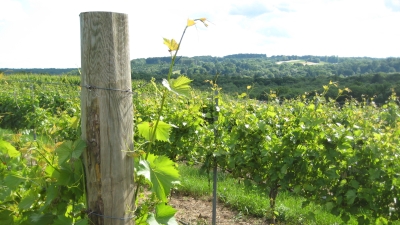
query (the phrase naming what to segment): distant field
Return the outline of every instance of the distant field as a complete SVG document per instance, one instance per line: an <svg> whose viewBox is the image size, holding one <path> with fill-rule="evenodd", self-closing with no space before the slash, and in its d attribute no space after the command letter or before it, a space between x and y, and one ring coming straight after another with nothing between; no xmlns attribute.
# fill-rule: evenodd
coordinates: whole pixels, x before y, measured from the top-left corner
<svg viewBox="0 0 400 225"><path fill-rule="evenodd" d="M276 62L276 64L288 63L292 64L297 63L302 63L304 65L322 65L326 63L324 62L316 63L312 62L308 62L304 60L290 60L288 61L284 61Z"/></svg>

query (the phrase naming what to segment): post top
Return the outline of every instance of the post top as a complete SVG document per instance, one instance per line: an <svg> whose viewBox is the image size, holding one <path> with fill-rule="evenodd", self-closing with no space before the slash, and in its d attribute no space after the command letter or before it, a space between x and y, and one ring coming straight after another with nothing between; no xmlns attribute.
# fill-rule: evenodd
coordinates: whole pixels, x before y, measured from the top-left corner
<svg viewBox="0 0 400 225"><path fill-rule="evenodd" d="M128 15L125 13L114 12L106 11L90 11L86 12L82 12L78 15L81 16L83 14L117 14Z"/></svg>

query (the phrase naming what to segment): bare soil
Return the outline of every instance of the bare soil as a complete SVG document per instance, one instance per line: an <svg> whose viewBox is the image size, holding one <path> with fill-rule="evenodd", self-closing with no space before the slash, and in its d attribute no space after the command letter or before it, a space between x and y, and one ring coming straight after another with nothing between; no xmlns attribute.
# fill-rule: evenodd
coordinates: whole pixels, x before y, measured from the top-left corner
<svg viewBox="0 0 400 225"><path fill-rule="evenodd" d="M186 225L205 225L212 224L212 197L194 197L180 193L174 193L171 197L169 202L171 206L172 206L179 211L174 215L179 224ZM246 225L253 225L270 224L266 222L265 223L265 219L248 216L244 215L241 213L228 207L224 206L224 204L218 201L217 206L217 211L216 224L221 225L229 225L233 224Z"/></svg>

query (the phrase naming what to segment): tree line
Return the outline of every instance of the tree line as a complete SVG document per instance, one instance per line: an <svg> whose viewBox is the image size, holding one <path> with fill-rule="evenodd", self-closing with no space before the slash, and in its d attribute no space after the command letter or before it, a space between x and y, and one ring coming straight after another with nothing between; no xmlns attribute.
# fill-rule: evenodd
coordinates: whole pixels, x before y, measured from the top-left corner
<svg viewBox="0 0 400 225"><path fill-rule="evenodd" d="M313 77L321 75L334 75L347 77L348 76L381 72L387 73L400 72L400 58L387 58L383 59L362 57L358 58L342 58L335 56L275 56L267 57L261 54L239 54L222 57L203 56L191 57L178 57L176 64L176 69L182 74L191 75L216 74L232 76L244 76L270 78L288 77L289 76L295 77L300 76ZM137 73L164 74L169 68L170 57L155 57L144 59L135 59L131 61L131 65L133 73Z"/></svg>
<svg viewBox="0 0 400 225"><path fill-rule="evenodd" d="M374 58L360 57L356 58L331 56L275 56L267 57L261 54L237 54L224 57L201 56L195 57L182 57L177 59L175 74L184 74L193 80L192 87L204 90L209 88L209 83L203 81L217 79L217 83L226 93L239 94L247 91L246 86L252 86L248 96L261 100L266 100L271 90L282 98L294 98L305 93L312 94L322 90L322 86L327 84L331 81L337 82L339 88L349 88L351 92L337 100L342 101L346 98L355 98L361 101L365 99L373 99L376 103L383 104L393 90L400 95L400 58ZM162 61L155 63L147 63L147 59L136 59L131 61L132 69L132 78L148 80L152 78L161 79L168 73L169 68L167 63ZM331 89L326 96L333 97L338 93ZM164 60L170 59L170 57L164 57Z"/></svg>

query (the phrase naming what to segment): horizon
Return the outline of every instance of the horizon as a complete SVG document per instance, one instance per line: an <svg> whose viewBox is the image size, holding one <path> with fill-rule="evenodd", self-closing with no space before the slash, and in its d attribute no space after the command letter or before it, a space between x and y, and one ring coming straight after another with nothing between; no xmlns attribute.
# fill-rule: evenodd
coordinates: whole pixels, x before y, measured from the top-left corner
<svg viewBox="0 0 400 225"><path fill-rule="evenodd" d="M19 68L3 67L0 70L3 69L79 69L82 67L23 67ZM208 57L219 58L223 58L227 56L243 54L261 54L259 53L236 53L238 54L234 54L222 56L214 56L208 55L190 56L192 57L184 56L177 56L180 57L186 57L190 58L197 57ZM266 59L274 57L285 56L298 56L300 57L305 56L309 56L320 57L331 56L329 55L277 55L267 56L266 54ZM358 58L377 59L397 58L400 58L400 57L381 57L383 58L375 57L362 56L352 57L346 57L336 56L339 58ZM138 59L156 58L160 58L157 56L153 57L141 58L132 59L129 61L132 61ZM168 56L159 56L162 57L170 57ZM295 61L293 60L287 60L290 61Z"/></svg>
<svg viewBox="0 0 400 225"><path fill-rule="evenodd" d="M45 0L2 0L0 6L4 9L0 17L0 68L79 68L81 63L80 56L80 28L79 13L91 11L108 11L128 14L130 35L130 59L169 56L168 49L163 44L163 38L176 39L182 34L188 18L193 19L205 17L209 26L205 28L202 23L192 27L186 32L179 55L190 56L206 56L221 57L239 52L251 52L256 54L277 55L302 55L381 58L400 57L400 32L396 24L400 19L400 0L361 1L329 0L314 1L308 0L273 0L266 2L259 0L240 1L234 0L228 2L207 0L192 2L180 0L164 1L158 0L141 2L125 0L106 1L82 0L59 1Z"/></svg>

